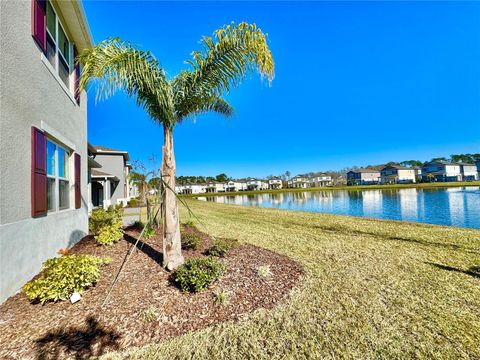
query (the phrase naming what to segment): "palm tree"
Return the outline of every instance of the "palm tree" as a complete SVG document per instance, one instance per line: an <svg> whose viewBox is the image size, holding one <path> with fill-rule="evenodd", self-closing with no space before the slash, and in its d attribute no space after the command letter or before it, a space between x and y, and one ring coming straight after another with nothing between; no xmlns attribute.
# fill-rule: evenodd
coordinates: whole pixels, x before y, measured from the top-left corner
<svg viewBox="0 0 480 360"><path fill-rule="evenodd" d="M107 98L117 90L123 90L130 96L136 99L138 105L144 108L152 120L163 126L164 138L162 153L161 175L165 185L162 192L163 238L163 264L169 271L183 263L181 244L177 200L174 192L176 168L173 146L173 131L176 124L203 113L212 111L227 117L233 116L233 107L221 96L241 83L248 73L257 71L271 83L274 75L274 61L265 35L255 24L241 23L237 25L233 23L215 31L213 37L205 37L201 40L202 50L193 52L193 59L186 62L191 66L171 79L167 78L165 71L150 52L141 51L131 44L118 38L106 40L91 49L87 49L80 54L78 60L83 66L80 88L85 90L90 82L94 82L97 87L97 98Z"/></svg>

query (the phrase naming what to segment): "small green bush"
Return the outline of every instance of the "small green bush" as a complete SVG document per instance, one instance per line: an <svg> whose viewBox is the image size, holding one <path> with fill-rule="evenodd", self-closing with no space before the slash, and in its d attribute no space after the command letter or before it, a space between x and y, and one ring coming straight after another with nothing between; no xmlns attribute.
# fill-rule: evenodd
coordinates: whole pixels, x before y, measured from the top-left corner
<svg viewBox="0 0 480 360"><path fill-rule="evenodd" d="M150 224L146 224L143 233L143 237L148 240L149 239L153 237L156 233L155 228Z"/></svg>
<svg viewBox="0 0 480 360"><path fill-rule="evenodd" d="M216 240L212 246L207 250L207 255L211 256L222 257L226 255L230 250L238 246L239 244L238 240L234 239L222 238Z"/></svg>
<svg viewBox="0 0 480 360"><path fill-rule="evenodd" d="M189 219L182 223L182 225L189 227L193 227L194 225L194 224L193 220Z"/></svg>
<svg viewBox="0 0 480 360"><path fill-rule="evenodd" d="M108 263L112 260L110 258L102 259L98 257L89 255L71 255L47 260L43 265L42 272L38 278L27 283L23 288L24 291L30 301L38 301L43 304L48 301L53 301L66 300L75 292L82 294L84 290L97 282L100 276L100 266Z"/></svg>
<svg viewBox="0 0 480 360"><path fill-rule="evenodd" d="M223 274L225 270L225 266L212 257L208 257L206 258L198 258L189 260L179 267L172 276L172 283L185 292L200 292L206 288Z"/></svg>
<svg viewBox="0 0 480 360"><path fill-rule="evenodd" d="M257 269L257 275L265 279L266 279L270 278L273 274L271 270L270 265L262 265L264 266L259 266Z"/></svg>
<svg viewBox="0 0 480 360"><path fill-rule="evenodd" d="M137 207L139 202L138 199L134 198L133 198L131 199L127 202L127 205L130 207Z"/></svg>
<svg viewBox="0 0 480 360"><path fill-rule="evenodd" d="M217 289L213 291L214 299L214 303L218 305L228 305L230 301L231 296L231 292L225 290Z"/></svg>
<svg viewBox="0 0 480 360"><path fill-rule="evenodd" d="M182 233L181 236L181 246L183 250L193 250L197 249L200 244L202 240L200 236L198 234L191 232L187 232L189 233Z"/></svg>
<svg viewBox="0 0 480 360"><path fill-rule="evenodd" d="M94 237L97 242L98 243L102 245L111 245L120 240L123 236L122 223L113 223L115 224L105 226L101 228L99 234L95 236Z"/></svg>
<svg viewBox="0 0 480 360"><path fill-rule="evenodd" d="M91 234L95 235L99 234L102 227L110 225L117 224L122 220L123 212L123 208L115 208L111 206L106 211L102 208L96 209L92 211L89 220L89 229Z"/></svg>

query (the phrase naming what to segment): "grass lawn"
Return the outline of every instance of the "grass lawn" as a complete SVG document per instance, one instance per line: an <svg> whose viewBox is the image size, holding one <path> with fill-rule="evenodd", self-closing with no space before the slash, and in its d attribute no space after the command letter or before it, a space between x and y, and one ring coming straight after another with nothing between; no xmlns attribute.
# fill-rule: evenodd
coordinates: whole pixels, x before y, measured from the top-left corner
<svg viewBox="0 0 480 360"><path fill-rule="evenodd" d="M135 359L212 358L247 359L332 358L370 359L377 358L455 358L480 359L480 231L476 230L320 214L227 205L188 200L191 207L207 228L200 229L218 236L232 237L288 255L305 266L306 275L285 306L268 311L260 310L237 322L230 322L139 349L132 349L123 354L107 355L106 358L128 356ZM182 210L183 220L187 219L186 212Z"/></svg>
<svg viewBox="0 0 480 360"><path fill-rule="evenodd" d="M319 191L340 190L356 191L361 190L388 189L415 188L440 188L453 187L476 186L480 186L480 181L473 181L469 182L446 182L424 183L402 184L376 185L350 186L337 186L313 188L297 188L295 189L291 188L276 190L262 190L250 191L230 192L210 193L181 195L179 196L186 197L211 196L249 195L269 193L276 194L274 193L297 192Z"/></svg>

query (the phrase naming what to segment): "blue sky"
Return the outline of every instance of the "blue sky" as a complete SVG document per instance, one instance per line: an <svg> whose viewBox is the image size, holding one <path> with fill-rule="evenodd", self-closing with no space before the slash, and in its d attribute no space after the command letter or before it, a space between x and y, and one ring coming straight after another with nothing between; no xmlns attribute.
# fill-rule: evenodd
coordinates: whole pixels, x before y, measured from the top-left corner
<svg viewBox="0 0 480 360"><path fill-rule="evenodd" d="M254 22L267 33L276 64L276 76L270 88L253 74L227 97L236 110L236 116L228 121L213 114L202 116L195 122L186 122L176 127L174 135L178 175L215 175L223 171L232 177L277 175L289 170L292 174L411 159L427 160L437 156L448 156L453 153L480 152L480 3L346 2L171 2L83 1L95 41L119 36L153 52L171 76L184 69L192 51L198 49L201 35L211 35L216 28L232 21ZM93 92L88 105L89 142L129 151L132 159L146 161L153 153L160 159L163 133L131 100L119 93L105 102L95 103Z"/></svg>

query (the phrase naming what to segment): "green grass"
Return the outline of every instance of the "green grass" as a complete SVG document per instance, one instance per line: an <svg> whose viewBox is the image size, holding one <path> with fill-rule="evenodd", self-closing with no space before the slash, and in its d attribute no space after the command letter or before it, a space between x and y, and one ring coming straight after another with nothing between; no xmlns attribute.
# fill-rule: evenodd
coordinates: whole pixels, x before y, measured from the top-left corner
<svg viewBox="0 0 480 360"><path fill-rule="evenodd" d="M472 181L470 182L447 182L425 183L403 184L372 185L354 186L337 186L325 187L307 188L295 189L291 188L275 190L261 190L251 191L229 192L212 193L192 194L183 194L178 196L185 197L212 196L250 195L261 194L271 193L270 194L290 192L322 191L341 190L355 191L362 190L385 189L417 188L440 188L453 187L476 186L480 186L480 181Z"/></svg>
<svg viewBox="0 0 480 360"><path fill-rule="evenodd" d="M290 359L294 358L361 359L459 358L480 359L480 268L480 231L468 229L340 216L218 204L189 200L190 206L206 226L199 228L217 236L235 238L288 255L305 266L306 275L286 305L268 311L260 309L236 322L229 322L139 349L130 349L123 353L107 356L115 358L152 359L222 358L235 359Z"/></svg>

